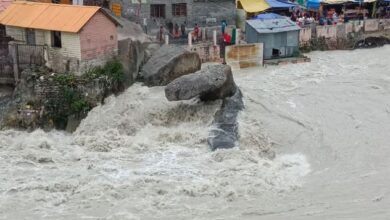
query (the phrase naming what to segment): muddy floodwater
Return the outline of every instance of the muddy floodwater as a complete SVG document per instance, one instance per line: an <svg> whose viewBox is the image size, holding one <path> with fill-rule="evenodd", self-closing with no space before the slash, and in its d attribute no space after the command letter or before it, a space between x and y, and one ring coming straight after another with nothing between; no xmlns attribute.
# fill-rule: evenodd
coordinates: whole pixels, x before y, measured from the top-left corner
<svg viewBox="0 0 390 220"><path fill-rule="evenodd" d="M213 219L390 219L390 46L366 50L315 52L308 54L313 61L309 63L235 71L234 76L243 93L246 108L239 114L240 134L239 148L210 152L207 142L213 115L221 105L220 101L205 103L194 100L183 102L169 102L165 100L163 89L159 87L149 88L136 84L117 97L108 98L106 104L93 109L74 134L57 131L47 132L39 130L30 133L12 130L0 131L0 219Z"/></svg>

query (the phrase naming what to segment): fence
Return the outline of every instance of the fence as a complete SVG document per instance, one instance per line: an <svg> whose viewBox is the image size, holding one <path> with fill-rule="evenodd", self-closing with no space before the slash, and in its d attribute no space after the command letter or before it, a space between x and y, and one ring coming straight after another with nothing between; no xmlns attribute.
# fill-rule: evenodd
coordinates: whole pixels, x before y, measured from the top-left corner
<svg viewBox="0 0 390 220"><path fill-rule="evenodd" d="M45 63L45 46L19 44L11 43L6 47L1 47L0 66L0 84L14 84L19 78L19 73L25 69L34 66L43 66Z"/></svg>
<svg viewBox="0 0 390 220"><path fill-rule="evenodd" d="M17 63L19 65L19 69L22 70L26 68L30 67L34 65L37 66L41 66L45 64L44 54L45 52L45 46L35 45L13 44L15 45L10 45L11 50L12 50L16 51ZM16 48L11 48L14 47Z"/></svg>

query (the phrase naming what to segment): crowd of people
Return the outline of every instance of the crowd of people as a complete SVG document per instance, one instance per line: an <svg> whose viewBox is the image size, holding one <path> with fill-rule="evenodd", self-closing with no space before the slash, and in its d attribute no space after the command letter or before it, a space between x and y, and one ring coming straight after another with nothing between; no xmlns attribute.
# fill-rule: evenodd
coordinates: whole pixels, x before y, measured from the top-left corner
<svg viewBox="0 0 390 220"><path fill-rule="evenodd" d="M298 9L291 13L290 19L295 22L302 27L314 23L320 25L331 25L348 22L350 20L361 20L369 18L372 16L372 18L390 18L390 6L380 6L377 8L372 9L375 13L369 12L368 9L363 7L359 5L352 8L347 9L343 8L325 7L322 11L306 11L302 9Z"/></svg>
<svg viewBox="0 0 390 220"><path fill-rule="evenodd" d="M187 30L186 25L181 23L180 28L177 23L175 24L168 23L166 27L165 28L162 24L160 27L157 38L161 43L165 41L165 36L168 35L172 37L174 39L183 38L187 38L189 33L191 36L192 42L195 43L204 40L203 38L202 40L203 33L202 35L202 30L199 24L196 23L192 29ZM227 24L224 20L221 24L221 41L228 45L231 44L231 40L232 36L228 34L226 30Z"/></svg>

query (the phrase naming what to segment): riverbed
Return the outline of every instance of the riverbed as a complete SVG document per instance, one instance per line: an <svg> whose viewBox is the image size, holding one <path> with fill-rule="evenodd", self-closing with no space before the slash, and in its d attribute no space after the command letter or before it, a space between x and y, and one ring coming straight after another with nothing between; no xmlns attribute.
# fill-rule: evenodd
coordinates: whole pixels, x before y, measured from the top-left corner
<svg viewBox="0 0 390 220"><path fill-rule="evenodd" d="M243 70L234 72L235 80L243 92L246 109L239 114L240 134L239 146L233 149L211 152L206 144L214 114L222 103L217 101L204 104L197 100L182 102L167 102L161 87L149 88L136 84L117 97L109 97L105 104L92 110L74 134L57 131L47 132L39 130L30 133L12 130L0 131L0 219L340 219L389 219L390 191L388 184L390 180L390 62L390 46L366 50L314 52L307 55L312 59L311 63Z"/></svg>

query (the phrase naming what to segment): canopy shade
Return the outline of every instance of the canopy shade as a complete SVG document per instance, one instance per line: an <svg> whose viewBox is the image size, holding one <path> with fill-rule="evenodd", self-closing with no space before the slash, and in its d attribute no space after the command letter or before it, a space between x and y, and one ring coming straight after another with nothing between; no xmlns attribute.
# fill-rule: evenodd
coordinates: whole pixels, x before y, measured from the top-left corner
<svg viewBox="0 0 390 220"><path fill-rule="evenodd" d="M271 8L269 4L263 0L240 0L241 5L246 12L252 13L264 11L270 8Z"/></svg>
<svg viewBox="0 0 390 220"><path fill-rule="evenodd" d="M351 2L351 0L322 0L322 3L329 4L341 4L349 2Z"/></svg>
<svg viewBox="0 0 390 220"><path fill-rule="evenodd" d="M265 0L270 6L272 8L287 8L285 9L291 8L296 6L296 5L291 3L279 1L277 0Z"/></svg>
<svg viewBox="0 0 390 220"><path fill-rule="evenodd" d="M323 0L320 2L327 4L338 4L349 3L347 2L352 3L371 3L376 1L378 0Z"/></svg>
<svg viewBox="0 0 390 220"><path fill-rule="evenodd" d="M306 8L309 9L318 10L320 6L320 0L307 0L307 3Z"/></svg>

